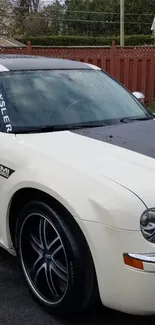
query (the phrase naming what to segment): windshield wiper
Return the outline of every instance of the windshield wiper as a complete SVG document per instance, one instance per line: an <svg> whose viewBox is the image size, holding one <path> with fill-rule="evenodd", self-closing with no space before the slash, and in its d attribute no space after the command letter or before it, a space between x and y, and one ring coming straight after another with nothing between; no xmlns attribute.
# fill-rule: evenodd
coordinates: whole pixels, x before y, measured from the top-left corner
<svg viewBox="0 0 155 325"><path fill-rule="evenodd" d="M99 127L105 126L107 125L100 122L90 122L88 123L84 123L65 125L51 125L28 127L19 127L13 128L12 134L13 133L18 134L35 133L53 132L78 129L82 128L86 128Z"/></svg>
<svg viewBox="0 0 155 325"><path fill-rule="evenodd" d="M64 130L66 129L59 126L46 125L44 126L40 126L24 127L13 128L12 134L13 133L18 134L35 133L52 132Z"/></svg>
<svg viewBox="0 0 155 325"><path fill-rule="evenodd" d="M146 116L144 117L135 117L131 118L133 117L129 118L124 118L120 119L120 122L123 123L127 123L131 121L131 122L134 121L141 121L150 120L154 118L151 116Z"/></svg>

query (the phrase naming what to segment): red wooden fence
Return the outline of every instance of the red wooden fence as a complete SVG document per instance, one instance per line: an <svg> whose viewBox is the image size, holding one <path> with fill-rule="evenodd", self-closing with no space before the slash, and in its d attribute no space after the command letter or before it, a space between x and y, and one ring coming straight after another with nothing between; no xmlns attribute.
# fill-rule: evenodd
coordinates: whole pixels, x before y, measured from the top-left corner
<svg viewBox="0 0 155 325"><path fill-rule="evenodd" d="M22 54L48 56L65 58L89 63L94 64L100 67L104 70L109 73L123 84L132 91L140 91L144 93L146 98L146 103L153 104L155 103L155 47L136 47L138 48L131 47L119 48L121 47L116 47L114 41L111 47L53 47L49 47L31 46L29 41L26 47L5 47L0 48L0 54Z"/></svg>

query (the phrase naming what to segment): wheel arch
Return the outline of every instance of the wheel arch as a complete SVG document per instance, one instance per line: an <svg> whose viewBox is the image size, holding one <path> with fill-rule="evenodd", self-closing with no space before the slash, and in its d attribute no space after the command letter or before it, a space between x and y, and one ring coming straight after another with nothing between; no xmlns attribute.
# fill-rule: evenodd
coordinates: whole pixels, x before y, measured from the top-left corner
<svg viewBox="0 0 155 325"><path fill-rule="evenodd" d="M18 217L20 211L25 204L32 201L39 200L43 201L43 202L48 204L54 208L59 214L63 214L65 218L67 218L67 223L73 227L74 231L79 232L83 235L85 241L88 247L90 252L91 252L88 242L84 233L80 226L74 217L62 203L61 203L55 198L49 194L39 189L28 187L25 188L22 188L17 190L13 195L10 202L8 214L8 219L9 231L10 235L13 245L15 244L14 240L15 236L15 232L16 224Z"/></svg>

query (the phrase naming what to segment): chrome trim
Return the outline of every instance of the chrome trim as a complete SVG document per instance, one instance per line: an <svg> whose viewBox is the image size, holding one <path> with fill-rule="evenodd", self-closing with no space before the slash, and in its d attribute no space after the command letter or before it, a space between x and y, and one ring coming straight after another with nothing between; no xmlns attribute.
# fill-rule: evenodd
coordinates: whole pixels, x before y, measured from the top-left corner
<svg viewBox="0 0 155 325"><path fill-rule="evenodd" d="M155 252L153 253L124 253L123 256L126 256L137 259L143 262L151 263L155 263Z"/></svg>

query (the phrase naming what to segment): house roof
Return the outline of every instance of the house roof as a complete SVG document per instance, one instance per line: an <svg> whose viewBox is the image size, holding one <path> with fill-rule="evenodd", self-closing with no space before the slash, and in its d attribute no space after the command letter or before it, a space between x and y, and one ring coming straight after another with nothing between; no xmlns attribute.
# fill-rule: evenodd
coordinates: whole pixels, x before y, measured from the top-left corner
<svg viewBox="0 0 155 325"><path fill-rule="evenodd" d="M22 45L24 44L18 42L18 41L11 39L9 39L5 37L0 37L0 47L20 47L18 46L22 47L26 45Z"/></svg>

